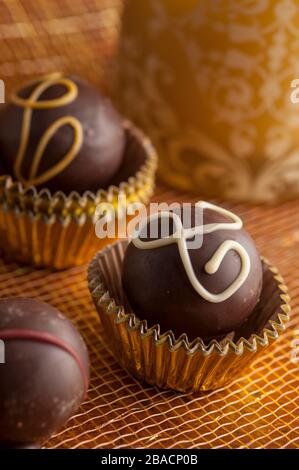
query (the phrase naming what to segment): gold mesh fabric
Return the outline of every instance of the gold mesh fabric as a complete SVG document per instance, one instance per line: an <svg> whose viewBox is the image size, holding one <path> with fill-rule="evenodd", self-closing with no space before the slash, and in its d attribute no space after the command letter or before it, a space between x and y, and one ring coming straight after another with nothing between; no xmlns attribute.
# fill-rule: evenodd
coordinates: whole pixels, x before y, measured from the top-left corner
<svg viewBox="0 0 299 470"><path fill-rule="evenodd" d="M61 70L82 76L97 85L103 85L110 82L104 78L110 74L117 42L122 0L69 0L65 1L57 0L10 0L0 2L0 78L5 81L7 93L13 87L24 81L45 73Z"/></svg>
<svg viewBox="0 0 299 470"><path fill-rule="evenodd" d="M162 391L131 378L117 363L105 348L106 341L91 301L86 282L86 266L61 272L52 272L48 270L40 270L0 261L0 296L32 296L53 304L71 319L80 330L88 344L92 364L90 389L87 400L74 417L69 420L65 427L46 443L46 448L228 448L237 448L241 447L258 448L282 447L293 448L299 447L299 428L298 363L292 362L292 352L299 335L299 300L298 277L299 235L298 200L274 206L225 205L243 217L246 226L253 235L262 254L278 266L289 288L293 301L293 308L289 328L273 346L269 353L258 358L245 375L241 376L230 385L216 391L194 395L181 394L170 391ZM160 187L154 201L187 201L191 199L186 196Z"/></svg>

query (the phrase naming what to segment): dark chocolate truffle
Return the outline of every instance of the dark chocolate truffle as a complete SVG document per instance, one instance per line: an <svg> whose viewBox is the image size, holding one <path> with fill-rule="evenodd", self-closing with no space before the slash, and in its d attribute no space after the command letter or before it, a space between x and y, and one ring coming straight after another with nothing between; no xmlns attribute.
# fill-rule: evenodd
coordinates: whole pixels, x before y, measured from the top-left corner
<svg viewBox="0 0 299 470"><path fill-rule="evenodd" d="M259 300L262 286L262 266L255 244L249 235L242 227L242 221L233 214L207 203L197 203L199 207L204 206L203 217L199 225L195 222L195 206L192 207L192 217L183 217L183 228L197 227L196 231L186 231L180 232L179 226L182 221L181 216L176 223L172 220L171 235L175 232L180 236L166 238L161 236L161 215L156 219L158 238L150 238L148 230L150 226L149 220L141 227L139 235L129 243L124 257L122 278L124 290L134 312L139 319L146 320L149 327L159 323L161 333L172 330L176 338L185 333L190 341L198 337L204 340L219 339L245 322L250 315ZM190 241L195 241L199 236L203 246L189 246ZM153 241L157 246L150 247ZM199 231L203 231L202 237Z"/></svg>
<svg viewBox="0 0 299 470"><path fill-rule="evenodd" d="M6 106L0 115L0 154L9 172L14 178L28 186L46 187L53 192L59 190L67 193L74 191L81 193L87 190L96 191L109 185L121 166L126 140L121 118L108 99L102 96L96 88L76 77L67 77L57 73L42 78L18 91L12 95L11 103Z"/></svg>
<svg viewBox="0 0 299 470"><path fill-rule="evenodd" d="M62 426L67 419L75 412L85 397L87 392L89 381L89 363L88 354L84 341L71 322L52 306L36 300L22 298L0 299L0 339L5 352L5 363L0 364L0 442L2 447L28 447L33 446L43 441Z"/></svg>

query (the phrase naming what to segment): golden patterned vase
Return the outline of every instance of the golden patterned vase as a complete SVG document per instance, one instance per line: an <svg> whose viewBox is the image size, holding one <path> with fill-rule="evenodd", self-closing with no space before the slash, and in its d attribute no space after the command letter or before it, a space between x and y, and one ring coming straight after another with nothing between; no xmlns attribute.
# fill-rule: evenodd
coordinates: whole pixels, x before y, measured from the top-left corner
<svg viewBox="0 0 299 470"><path fill-rule="evenodd" d="M240 200L271 201L299 195L299 105L291 102L291 81L299 76L299 2L295 0L183 0L129 0L125 10L119 62L118 99L126 113L148 131L157 146L161 159L159 177L180 189L196 191L208 197L216 196Z"/></svg>

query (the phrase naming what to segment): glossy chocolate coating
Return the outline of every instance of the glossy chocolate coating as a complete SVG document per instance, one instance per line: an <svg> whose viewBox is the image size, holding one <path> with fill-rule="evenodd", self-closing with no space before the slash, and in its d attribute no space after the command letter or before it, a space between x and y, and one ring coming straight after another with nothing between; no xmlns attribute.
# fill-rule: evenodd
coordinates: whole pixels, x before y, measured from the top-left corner
<svg viewBox="0 0 299 470"><path fill-rule="evenodd" d="M71 322L52 306L33 299L16 298L0 300L0 339L4 337L5 350L5 363L0 365L0 441L2 447L31 447L44 440L61 427L64 423L77 409L85 397L89 376L89 363L88 354L84 341ZM57 339L59 344L52 344L42 337L38 339L30 339L22 337L25 331L36 331L38 335L45 334ZM81 364L82 368L72 354L60 345L66 345L76 352ZM5 337L11 331L13 336L9 339Z"/></svg>
<svg viewBox="0 0 299 470"><path fill-rule="evenodd" d="M219 303L212 303L202 298L193 287L188 278L178 251L177 244L151 249L139 249L130 242L125 254L122 277L124 290L131 306L136 315L142 320L147 320L148 326L159 324L162 333L172 329L177 339L181 334L186 333L190 341L199 336L205 341L215 338L219 339L245 322L250 315L259 300L262 286L262 268L260 259L253 241L245 229L239 230L220 230L203 236L203 243L201 248L188 250L193 268L197 278L206 289L212 293L217 294L225 290L237 277L241 268L241 261L239 255L234 251L228 251L217 272L212 275L206 273L204 266L224 240L234 240L240 243L246 250L249 256L251 264L250 273L241 287L228 299ZM225 217L213 211L206 209L204 213L203 220L204 224L229 221ZM189 226L194 226L194 216L193 218ZM188 224L184 222L184 228L188 228Z"/></svg>
<svg viewBox="0 0 299 470"><path fill-rule="evenodd" d="M3 160L3 158L1 158L1 153L0 155L0 176L3 175L7 174L7 170L5 164ZM1 112L0 114L0 122L1 120Z"/></svg>
<svg viewBox="0 0 299 470"><path fill-rule="evenodd" d="M112 179L111 183L114 185L118 185L122 182L127 181L131 177L135 175L139 171L146 161L147 157L145 150L140 141L131 132L127 130L126 133L126 142L124 154L122 162L120 167L117 172Z"/></svg>
<svg viewBox="0 0 299 470"><path fill-rule="evenodd" d="M6 173L4 167L2 163L0 161L0 176L5 174Z"/></svg>
<svg viewBox="0 0 299 470"><path fill-rule="evenodd" d="M96 191L109 185L121 166L126 141L121 119L108 98L103 97L96 88L74 76L69 78L78 86L78 96L74 101L66 105L48 109L34 109L32 113L32 121L29 139L22 168L22 173L27 179L32 163L33 157L42 136L52 123L63 117L68 116L74 117L81 123L83 130L83 143L75 158L65 169L41 186L47 188L52 192L60 190L67 194L73 190L81 193L87 190ZM9 173L14 177L14 165L20 141L24 108L11 102L0 114L0 155ZM50 140L45 150L39 166L39 175L58 163L68 152L74 141L74 129L69 125L65 125L56 131ZM38 101L53 100L66 94L65 85L55 84L42 93ZM23 98L27 98L37 85L33 85L16 93Z"/></svg>

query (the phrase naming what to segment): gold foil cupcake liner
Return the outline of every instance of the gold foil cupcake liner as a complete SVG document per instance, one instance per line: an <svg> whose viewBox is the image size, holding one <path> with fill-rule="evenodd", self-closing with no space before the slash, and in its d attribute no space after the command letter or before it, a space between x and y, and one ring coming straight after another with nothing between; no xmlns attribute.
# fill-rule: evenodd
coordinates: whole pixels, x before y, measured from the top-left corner
<svg viewBox="0 0 299 470"><path fill-rule="evenodd" d="M157 155L149 139L129 121L125 121L123 125L127 133L128 138L132 139L141 147L144 154L144 160L139 169L135 174L117 186L111 186L106 190L100 190L96 193L86 191L83 195L73 192L68 196L61 192L57 192L53 195L46 189L38 190L34 187L25 189L21 183L13 181L10 176L0 176L0 237L1 247L5 254L14 259L39 266L48 266L56 269L60 269L83 264L89 261L96 252L115 240L107 238L101 240L95 235L96 209L100 203L107 202L113 205L115 211L125 210L128 203L137 201L147 203L154 190L155 175L157 164ZM124 204L120 209L119 204Z"/></svg>
<svg viewBox="0 0 299 470"><path fill-rule="evenodd" d="M89 288L96 308L106 333L110 348L116 358L128 372L150 384L183 392L195 392L219 388L228 383L239 374L261 353L265 352L285 328L290 310L288 291L277 269L263 259L263 287L260 302L247 322L221 342L214 340L207 345L199 338L190 343L184 333L177 340L171 331L160 334L159 324L149 328L146 321L138 319L129 306L122 288L121 277L122 263L127 241L119 241L97 254L89 265L88 276Z"/></svg>

